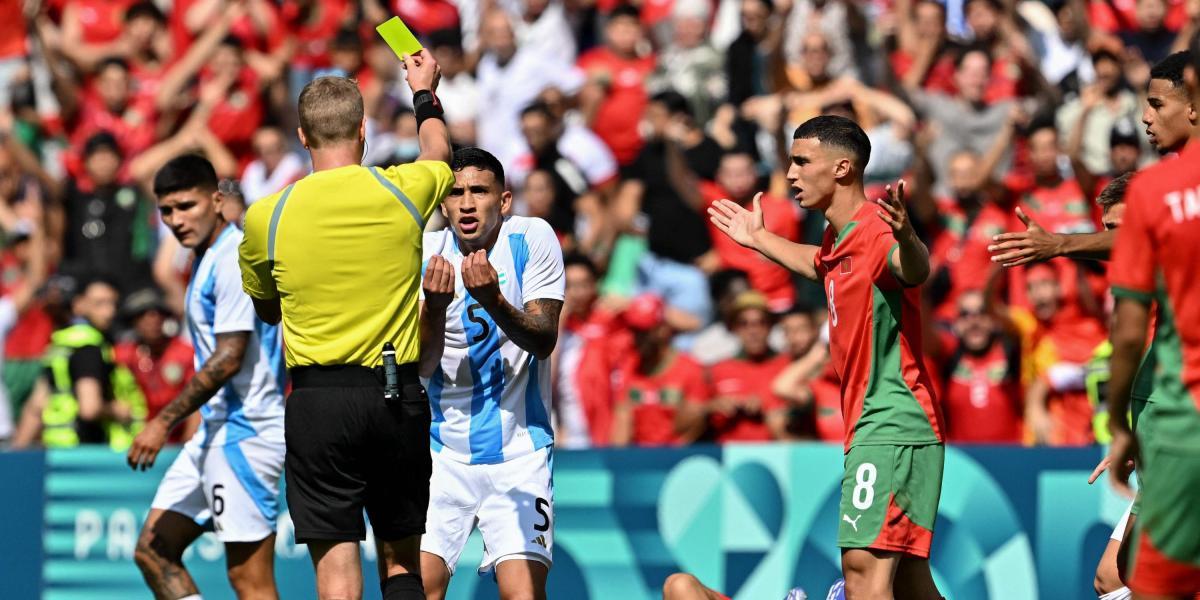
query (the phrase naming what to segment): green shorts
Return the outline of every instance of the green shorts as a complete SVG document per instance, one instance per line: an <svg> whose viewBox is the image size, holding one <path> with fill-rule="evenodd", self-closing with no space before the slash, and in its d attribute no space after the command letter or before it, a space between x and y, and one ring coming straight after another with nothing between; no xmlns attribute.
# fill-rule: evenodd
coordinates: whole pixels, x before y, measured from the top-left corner
<svg viewBox="0 0 1200 600"><path fill-rule="evenodd" d="M841 497L838 542L840 548L863 548L899 552L923 558L928 558L940 498L945 452L943 444L917 445L865 445L852 447L846 455Z"/></svg>
<svg viewBox="0 0 1200 600"><path fill-rule="evenodd" d="M1200 451L1150 445L1142 447L1142 460L1150 465L1150 478L1139 472L1141 505L1135 528L1133 551L1131 555L1130 588L1137 593L1152 595L1190 595L1200 593L1200 513L1195 505L1200 493Z"/></svg>

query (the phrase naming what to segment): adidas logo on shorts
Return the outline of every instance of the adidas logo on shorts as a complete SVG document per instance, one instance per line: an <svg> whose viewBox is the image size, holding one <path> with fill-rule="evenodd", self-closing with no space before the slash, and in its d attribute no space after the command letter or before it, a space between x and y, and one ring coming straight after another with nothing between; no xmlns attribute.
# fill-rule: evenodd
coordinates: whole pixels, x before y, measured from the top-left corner
<svg viewBox="0 0 1200 600"><path fill-rule="evenodd" d="M543 547L543 548L547 548L547 544L544 535L538 535L537 537L532 539L531 542L539 545Z"/></svg>

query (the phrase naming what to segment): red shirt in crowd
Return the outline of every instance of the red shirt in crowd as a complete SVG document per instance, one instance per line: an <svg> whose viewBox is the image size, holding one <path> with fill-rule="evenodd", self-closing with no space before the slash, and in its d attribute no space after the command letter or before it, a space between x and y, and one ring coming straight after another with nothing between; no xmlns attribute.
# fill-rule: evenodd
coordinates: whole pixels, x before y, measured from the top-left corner
<svg viewBox="0 0 1200 600"><path fill-rule="evenodd" d="M294 0L289 0L282 5L281 17L291 32L296 43L296 50L290 64L296 68L309 69L321 68L329 66L329 49L330 43L349 16L352 5L346 0L316 0L311 3L317 13L315 21L308 14L304 14L300 3Z"/></svg>
<svg viewBox="0 0 1200 600"><path fill-rule="evenodd" d="M840 384L832 361L830 361L819 377L809 382L811 392L813 396L813 409L816 435L817 439L827 442L843 442L845 435L845 430L841 412L841 397Z"/></svg>
<svg viewBox="0 0 1200 600"><path fill-rule="evenodd" d="M124 14L129 7L135 4L137 0L71 0L64 5L64 18L75 18L79 20L84 42L88 44L102 44L114 41L121 35L124 25Z"/></svg>
<svg viewBox="0 0 1200 600"><path fill-rule="evenodd" d="M600 106L592 124L593 130L610 148L621 165L628 165L636 159L643 143L638 130L638 125L648 101L644 83L647 78L655 69L655 56L649 56L625 59L606 48L596 48L585 53L578 61L579 68L588 73L599 71L606 72L609 82L607 96Z"/></svg>
<svg viewBox="0 0 1200 600"><path fill-rule="evenodd" d="M1137 29L1136 10L1137 0L1098 0L1088 2L1088 21L1090 25L1107 33L1115 33L1121 31L1133 31ZM1171 31L1177 31L1185 24L1188 19L1184 0L1165 0L1167 10L1164 21L1165 27Z"/></svg>
<svg viewBox="0 0 1200 600"><path fill-rule="evenodd" d="M9 332L5 342L4 355L5 359L12 361L41 360L54 328L53 322L40 302L33 302L19 318L13 329ZM0 255L0 295L6 295L22 283L24 276L24 271L18 258L10 249Z"/></svg>
<svg viewBox="0 0 1200 600"><path fill-rule="evenodd" d="M115 358L118 363L127 367L134 376L146 399L148 412L147 420L152 419L180 393L188 380L193 374L193 348L179 336L171 339L163 353L155 357L148 347L133 341L119 343L114 348ZM181 429L177 429L172 433L170 441L177 441Z"/></svg>
<svg viewBox="0 0 1200 600"><path fill-rule="evenodd" d="M276 2L265 1L252 7L248 6L245 14L230 25L230 35L237 38L247 51L270 52L275 50L286 41L286 31ZM168 27L177 55L181 56L202 31L192 32L188 30L186 23L186 15L199 0L176 0L168 18ZM259 15L267 22L261 27L252 14ZM219 17L219 12L213 11L213 19Z"/></svg>
<svg viewBox="0 0 1200 600"><path fill-rule="evenodd" d="M20 0L0 0L0 14L8 17L0 20L0 59L16 58L26 56L27 52L26 41L26 29L25 20L22 15L24 2Z"/></svg>
<svg viewBox="0 0 1200 600"><path fill-rule="evenodd" d="M709 221L708 225L713 247L720 259L722 268L740 270L748 274L751 286L766 296L771 310L777 312L785 311L794 304L795 292L791 274L788 270L758 253L742 246L717 230L716 226ZM764 195L761 199L766 230L792 241L799 241L801 217L795 204L782 198ZM721 186L711 182L701 182L701 191L705 201L709 204L730 196Z"/></svg>
<svg viewBox="0 0 1200 600"><path fill-rule="evenodd" d="M629 332L620 327L619 315L599 308L594 308L585 319L566 315L560 344L557 375L565 384L555 387L560 395L576 395L586 420L589 437L593 446L608 446L612 443L613 373L621 357L629 346Z"/></svg>
<svg viewBox="0 0 1200 600"><path fill-rule="evenodd" d="M945 374L944 403L949 441L977 443L1018 443L1022 441L1023 390L1021 385L1019 345L1015 344L1007 346L998 338L981 356L959 351L942 367Z"/></svg>
<svg viewBox="0 0 1200 600"><path fill-rule="evenodd" d="M942 199L937 202L941 221L940 228L934 233L930 246L931 272L935 273L943 267L948 270L950 289L947 295L936 308L936 318L945 322L953 321L957 313L957 299L964 291L982 288L991 270L998 268L991 260L991 254L987 249L993 237L1010 229L1011 209L999 207L989 202L980 208L972 220L952 199Z"/></svg>
<svg viewBox="0 0 1200 600"><path fill-rule="evenodd" d="M672 351L671 355L666 358L666 365L653 373L640 373L637 368L640 359L635 355L629 356L618 373L618 392L616 401L618 406L630 405L633 415L631 443L635 445L651 446L658 445L678 445L681 441L675 432L674 422L677 409L683 402L705 402L708 393L703 367L688 355Z"/></svg>
<svg viewBox="0 0 1200 600"><path fill-rule="evenodd" d="M253 160L253 150L251 144L254 133L262 123L264 110L257 74L250 67L243 67L229 91L212 110L208 123L208 127L216 137L222 141L239 160L242 169ZM202 74L202 80L207 79L210 74Z"/></svg>
<svg viewBox="0 0 1200 600"><path fill-rule="evenodd" d="M733 398L739 405L756 404L758 408L751 414L739 412L732 416L714 413L709 417L709 428L717 443L767 441L773 438L765 420L766 415L785 406L785 402L772 392L773 380L791 363L786 355L779 355L760 362L755 362L745 358L734 358L717 363L710 368L710 398Z"/></svg>
<svg viewBox="0 0 1200 600"><path fill-rule="evenodd" d="M928 70L922 83L922 87L926 92L939 93L952 96L956 94L957 88L954 79L955 66L953 56L948 53L943 53ZM912 67L916 59L902 50L897 50L890 55L890 63L897 79L903 79Z"/></svg>
<svg viewBox="0 0 1200 600"><path fill-rule="evenodd" d="M416 35L426 35L435 31L459 27L459 14L455 5L445 0L393 0L392 5L394 11Z"/></svg>
<svg viewBox="0 0 1200 600"><path fill-rule="evenodd" d="M74 127L70 129L70 148L65 160L69 172L76 177L84 177L82 152L86 141L93 135L102 131L106 131L115 137L125 159L127 167L129 159L152 146L156 140L156 112L152 104L136 98L129 102L121 113L111 113L101 100L93 95L86 95L74 120Z"/></svg>

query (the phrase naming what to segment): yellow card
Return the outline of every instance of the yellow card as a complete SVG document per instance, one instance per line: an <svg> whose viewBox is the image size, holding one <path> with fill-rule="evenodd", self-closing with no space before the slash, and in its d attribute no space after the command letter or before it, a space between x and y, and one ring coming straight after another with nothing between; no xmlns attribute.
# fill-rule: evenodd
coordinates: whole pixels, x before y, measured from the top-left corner
<svg viewBox="0 0 1200 600"><path fill-rule="evenodd" d="M377 31L397 56L403 58L403 55L414 55L423 48L421 44L399 17L395 16L376 27Z"/></svg>

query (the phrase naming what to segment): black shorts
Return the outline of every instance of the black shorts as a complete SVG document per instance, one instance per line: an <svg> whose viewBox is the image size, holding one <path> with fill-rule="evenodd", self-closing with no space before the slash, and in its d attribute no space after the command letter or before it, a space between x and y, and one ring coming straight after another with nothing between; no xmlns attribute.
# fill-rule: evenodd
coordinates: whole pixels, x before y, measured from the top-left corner
<svg viewBox="0 0 1200 600"><path fill-rule="evenodd" d="M360 366L302 367L292 370L293 390L286 402L285 419L287 500L297 543L320 541L352 541L365 539L364 507L377 539L392 541L424 533L432 460L429 449L431 409L414 364L401 365L402 399L390 403L385 401L381 372Z"/></svg>

